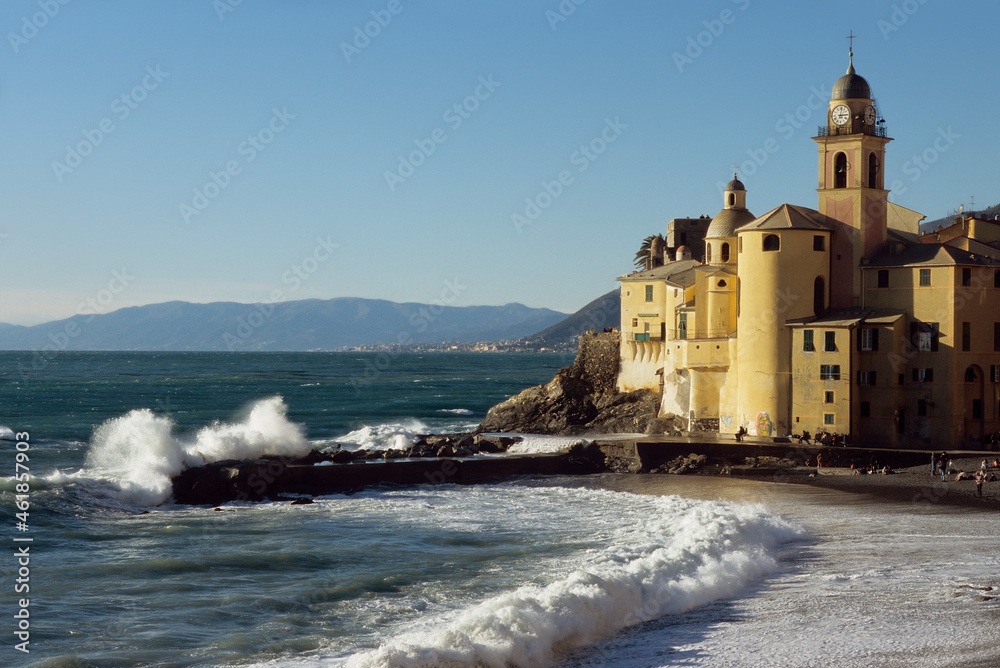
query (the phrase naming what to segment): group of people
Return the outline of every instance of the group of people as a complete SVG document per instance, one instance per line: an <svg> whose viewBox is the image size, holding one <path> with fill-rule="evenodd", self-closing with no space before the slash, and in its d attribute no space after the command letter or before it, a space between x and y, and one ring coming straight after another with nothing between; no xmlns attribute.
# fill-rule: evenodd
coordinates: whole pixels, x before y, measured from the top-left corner
<svg viewBox="0 0 1000 668"><path fill-rule="evenodd" d="M982 487L984 482L997 480L996 472L990 473L990 463L986 458L982 459L979 469L974 474L963 471L956 471L952 461L944 451L937 456L932 456L932 473L941 475L941 481L945 483L947 474L956 474L956 481L971 479L976 483L978 497L982 497ZM1000 457L992 462L993 471L1000 469Z"/></svg>
<svg viewBox="0 0 1000 668"><path fill-rule="evenodd" d="M792 434L792 438L797 439L797 444L808 444L813 439L817 445L833 446L836 447L848 445L850 440L847 434L842 435L837 433L821 432L812 437L808 431L803 431L801 435L796 434Z"/></svg>

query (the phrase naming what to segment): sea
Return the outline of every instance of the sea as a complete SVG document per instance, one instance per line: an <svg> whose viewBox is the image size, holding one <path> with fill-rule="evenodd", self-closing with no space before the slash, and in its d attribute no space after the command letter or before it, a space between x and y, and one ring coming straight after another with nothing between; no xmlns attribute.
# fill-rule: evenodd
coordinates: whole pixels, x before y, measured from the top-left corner
<svg viewBox="0 0 1000 668"><path fill-rule="evenodd" d="M529 386L546 382L573 359L558 354L412 353L86 353L0 352L0 455L4 512L0 537L0 665L37 667L216 666L283 668L404 666L571 667L734 666L1000 666L1000 527L996 513L941 505L925 496L906 504L814 487L726 477L606 474L519 478L478 485L385 486L315 498L312 503L230 503L217 508L176 505L169 494L172 474L207 461L318 449L400 447L422 434L472 430L492 405ZM554 451L575 439L525 436L522 451Z"/></svg>

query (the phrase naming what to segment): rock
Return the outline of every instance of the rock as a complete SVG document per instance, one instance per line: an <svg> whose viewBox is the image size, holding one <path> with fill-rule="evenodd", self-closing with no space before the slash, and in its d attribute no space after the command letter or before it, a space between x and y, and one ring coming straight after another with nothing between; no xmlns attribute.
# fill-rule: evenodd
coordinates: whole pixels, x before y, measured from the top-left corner
<svg viewBox="0 0 1000 668"><path fill-rule="evenodd" d="M560 371L549 384L526 389L519 394L491 408L483 422L478 427L478 432L515 432L545 434L566 434L577 433L598 414L589 393L589 386L571 375L565 369Z"/></svg>
<svg viewBox="0 0 1000 668"><path fill-rule="evenodd" d="M677 475L686 473L697 470L707 463L707 456L693 453L683 457L678 457L657 468L655 472L666 473Z"/></svg>
<svg viewBox="0 0 1000 668"><path fill-rule="evenodd" d="M356 453L345 450L339 450L330 455L330 460L334 463L347 463L355 460L356 456Z"/></svg>
<svg viewBox="0 0 1000 668"><path fill-rule="evenodd" d="M477 432L509 433L514 432L554 435L572 435L584 433L678 433L680 425L675 416L666 416L661 420L656 416L660 401L660 392L645 390L623 393L616 389L619 358L619 336L616 331L597 334L586 333L581 336L578 354L573 366L561 369L549 384L532 387L491 408Z"/></svg>
<svg viewBox="0 0 1000 668"><path fill-rule="evenodd" d="M499 453L506 452L510 446L522 440L522 437L516 437L500 436L481 434L474 435L474 443L480 452L491 453Z"/></svg>

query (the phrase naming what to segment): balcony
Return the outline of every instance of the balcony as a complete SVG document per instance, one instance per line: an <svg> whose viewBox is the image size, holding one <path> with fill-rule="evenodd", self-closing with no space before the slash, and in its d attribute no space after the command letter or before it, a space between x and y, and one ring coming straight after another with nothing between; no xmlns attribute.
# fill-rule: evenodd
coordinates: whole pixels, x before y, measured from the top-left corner
<svg viewBox="0 0 1000 668"><path fill-rule="evenodd" d="M888 137L886 125L883 121L874 125L868 125L855 121L855 122L839 126L835 125L819 126L817 132L817 137L848 136L848 135L861 134L884 138Z"/></svg>

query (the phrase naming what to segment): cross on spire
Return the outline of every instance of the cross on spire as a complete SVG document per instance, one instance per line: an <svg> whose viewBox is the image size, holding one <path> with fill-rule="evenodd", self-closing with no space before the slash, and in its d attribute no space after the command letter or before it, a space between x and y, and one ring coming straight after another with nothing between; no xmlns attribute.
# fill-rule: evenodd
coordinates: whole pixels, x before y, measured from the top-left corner
<svg viewBox="0 0 1000 668"><path fill-rule="evenodd" d="M850 56L853 56L853 41L857 36L853 34L853 30L852 29L847 37L850 41L849 52Z"/></svg>

